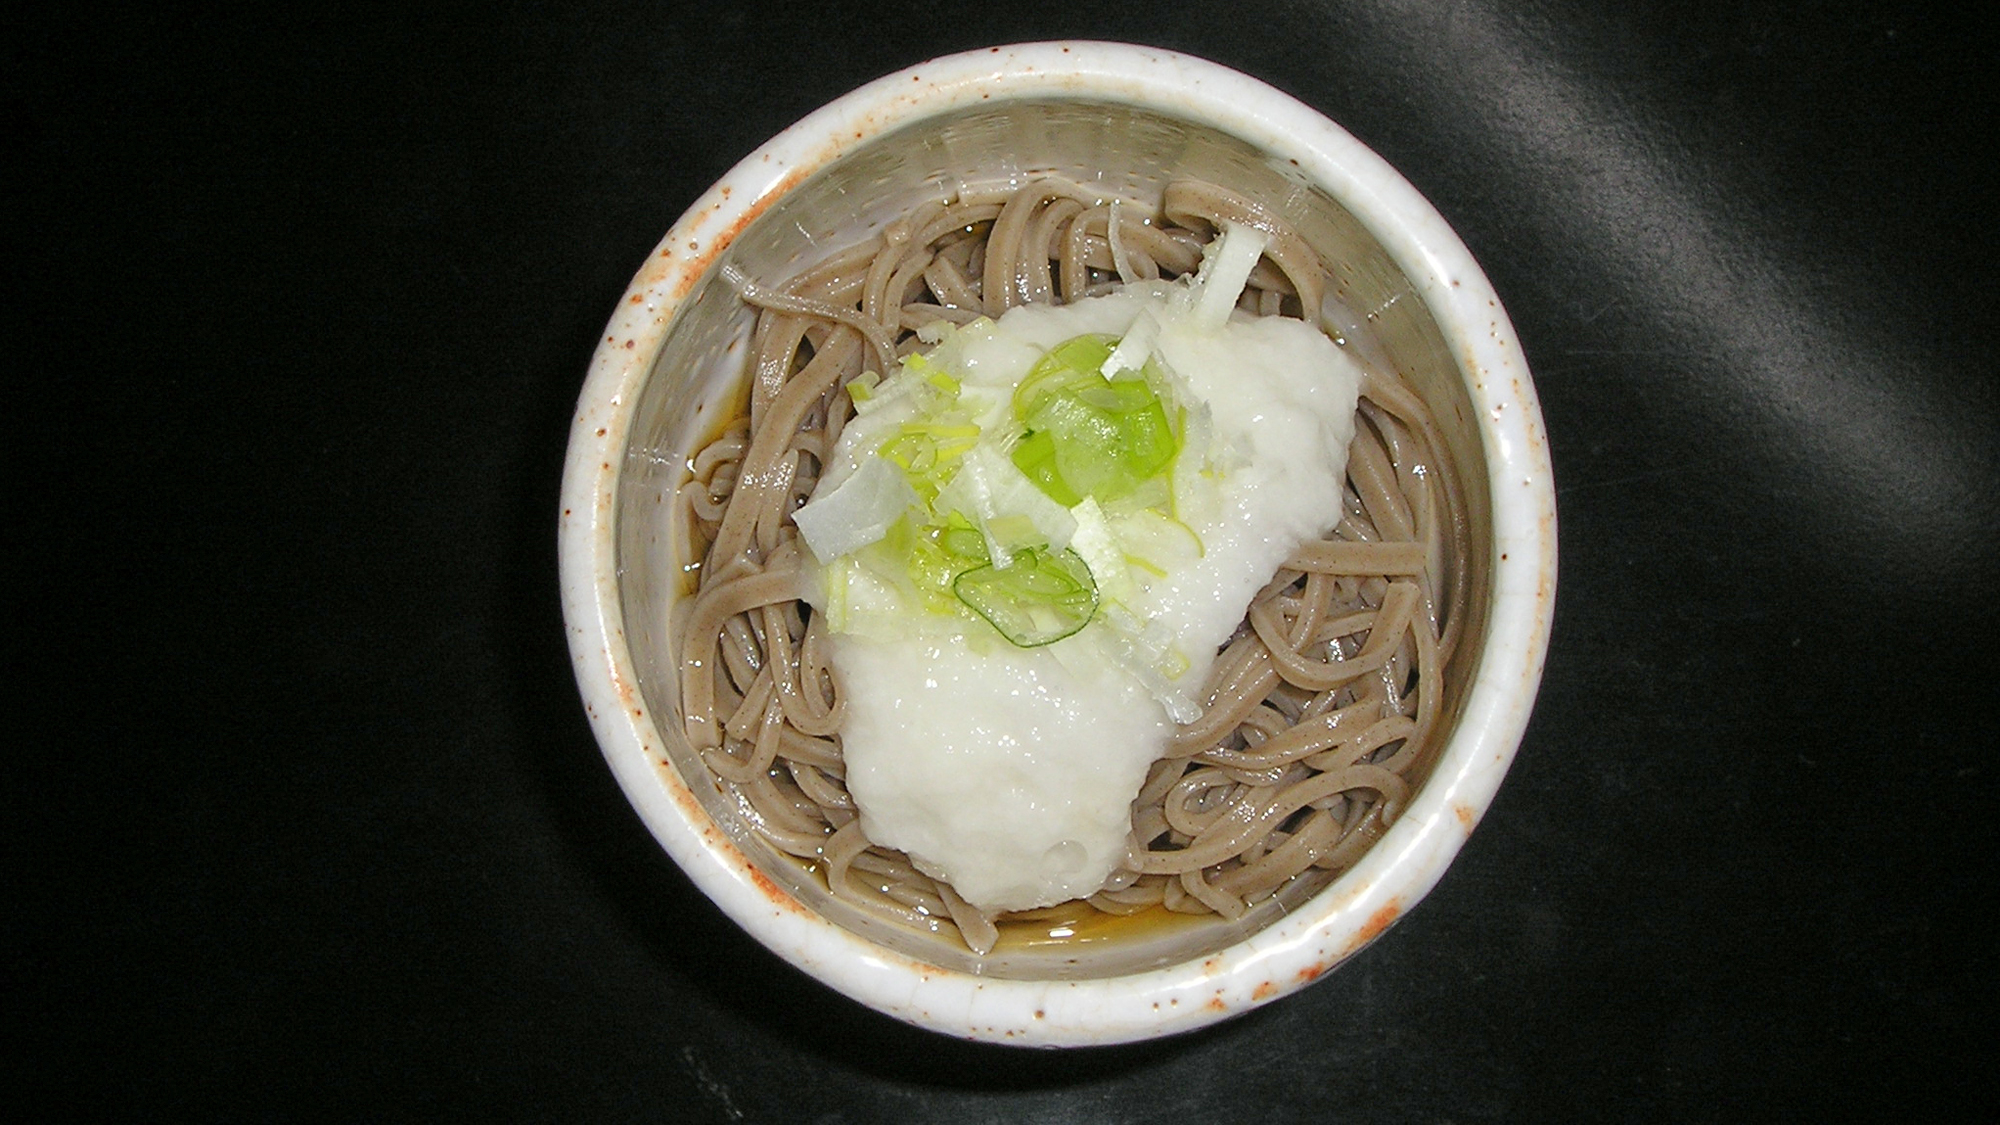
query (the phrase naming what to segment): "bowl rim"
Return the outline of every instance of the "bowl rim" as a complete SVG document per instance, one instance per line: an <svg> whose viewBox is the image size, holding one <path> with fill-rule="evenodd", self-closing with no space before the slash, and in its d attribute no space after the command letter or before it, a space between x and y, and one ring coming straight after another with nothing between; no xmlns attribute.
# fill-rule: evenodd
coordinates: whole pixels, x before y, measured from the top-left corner
<svg viewBox="0 0 2000 1125"><path fill-rule="evenodd" d="M593 731L618 782L651 832L694 883L743 929L786 961L867 1006L923 1028L974 1040L1044 1046L1112 1044L1185 1032L1260 1006L1303 987L1373 941L1432 888L1489 805L1520 743L1541 677L1552 621L1556 565L1554 489L1547 437L1531 377L1498 296L1464 244L1423 196L1378 155L1317 111L1256 78L1180 52L1118 43L1059 41L992 47L941 57L872 81L813 112L748 155L693 203L638 269L595 349L573 419L561 491L558 537L561 598L572 665ZM1207 125L1292 162L1351 211L1401 268L1431 312L1464 377L1485 451L1492 504L1492 596L1477 670L1457 724L1431 776L1394 825L1346 874L1292 913L1208 957L1124 976L1044 981L988 978L927 964L874 944L820 917L767 878L712 820L662 751L665 743L642 698L621 615L615 508L633 408L679 308L739 232L813 172L890 131L974 106L1048 96L1119 102Z"/></svg>

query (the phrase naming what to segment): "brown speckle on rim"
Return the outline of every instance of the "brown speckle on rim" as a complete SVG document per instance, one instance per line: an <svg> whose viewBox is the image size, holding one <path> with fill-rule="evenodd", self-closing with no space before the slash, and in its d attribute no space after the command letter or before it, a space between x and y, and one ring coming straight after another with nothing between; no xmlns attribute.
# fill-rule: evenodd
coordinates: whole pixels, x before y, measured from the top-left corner
<svg viewBox="0 0 2000 1125"><path fill-rule="evenodd" d="M689 824L698 828L709 847L727 867L737 870L754 871L743 854L732 846L728 839L717 834L714 824L692 791L686 787L672 763L663 757L652 759L652 764L666 783L665 789ZM794 904L793 909L803 911Z"/></svg>
<svg viewBox="0 0 2000 1125"><path fill-rule="evenodd" d="M607 432L607 428L600 427L595 432L599 438L606 436Z"/></svg>
<svg viewBox="0 0 2000 1125"><path fill-rule="evenodd" d="M1470 832L1476 824L1476 815L1473 809L1467 805L1459 804L1454 806L1454 812L1466 831Z"/></svg>
<svg viewBox="0 0 2000 1125"><path fill-rule="evenodd" d="M1345 953L1350 954L1358 950L1379 936L1395 922L1400 915L1401 909L1400 899L1392 899L1378 910L1367 920L1349 943Z"/></svg>
<svg viewBox="0 0 2000 1125"><path fill-rule="evenodd" d="M1318 962L1299 970L1298 979L1302 982L1311 982L1326 971L1326 967Z"/></svg>
<svg viewBox="0 0 2000 1125"><path fill-rule="evenodd" d="M753 866L748 868L749 877L759 890L776 906L797 913L803 913L802 909L794 899L760 870Z"/></svg>
<svg viewBox="0 0 2000 1125"><path fill-rule="evenodd" d="M628 339L625 344L625 348L628 350L634 349L636 345L636 339Z"/></svg>
<svg viewBox="0 0 2000 1125"><path fill-rule="evenodd" d="M703 273L711 266L717 257L742 231L745 227L798 184L806 176L806 170L795 168L749 207L727 228L711 238L709 248L705 255L679 277L670 299L677 302L686 298ZM770 159L770 154L766 153L763 158L767 163Z"/></svg>
<svg viewBox="0 0 2000 1125"><path fill-rule="evenodd" d="M1225 1012L1229 1010L1219 994L1207 1000L1205 1007L1220 1012Z"/></svg>
<svg viewBox="0 0 2000 1125"><path fill-rule="evenodd" d="M1274 982L1267 980L1262 982L1253 990L1252 1000L1261 1001L1268 998L1276 992L1276 986Z"/></svg>

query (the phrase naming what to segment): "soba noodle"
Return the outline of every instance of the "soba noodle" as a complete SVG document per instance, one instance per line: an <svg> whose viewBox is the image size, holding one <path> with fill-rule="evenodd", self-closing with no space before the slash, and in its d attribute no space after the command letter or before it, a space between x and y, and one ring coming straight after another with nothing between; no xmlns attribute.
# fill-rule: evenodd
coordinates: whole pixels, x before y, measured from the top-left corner
<svg viewBox="0 0 2000 1125"><path fill-rule="evenodd" d="M899 356L923 347L915 331L941 320L961 324L1029 302L1067 302L1141 279L1178 277L1198 267L1203 246L1226 221L1261 228L1270 240L1238 306L1257 314L1319 317L1329 273L1306 242L1258 204L1201 182L1170 184L1156 217L1049 178L1020 188L925 204L872 239L773 289L732 276L743 297L758 308L746 410L695 455L678 507L699 579L681 622L687 733L718 788L771 847L815 869L834 895L873 913L989 951L1008 919L983 915L900 853L870 843L843 782L841 689L828 663L824 619L799 599L804 558L790 515L812 494L818 473L853 409L844 386L864 370L891 371ZM1298 879L1326 880L1354 863L1396 817L1427 769L1443 711L1443 669L1461 632L1465 539L1456 482L1424 403L1409 388L1363 355L1365 375L1340 522L1328 539L1300 547L1257 596L1199 695L1201 718L1180 728L1134 802L1128 859L1087 905L1110 915L1155 910L1236 918Z"/></svg>

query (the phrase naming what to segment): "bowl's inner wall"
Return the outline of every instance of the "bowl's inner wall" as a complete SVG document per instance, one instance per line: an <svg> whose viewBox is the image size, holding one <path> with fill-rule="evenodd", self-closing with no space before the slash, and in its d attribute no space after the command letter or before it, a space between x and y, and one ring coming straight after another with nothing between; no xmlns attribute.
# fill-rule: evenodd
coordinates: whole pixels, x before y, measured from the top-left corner
<svg viewBox="0 0 2000 1125"><path fill-rule="evenodd" d="M1326 886L1303 882L1234 923L1212 920L1072 949L1001 953L979 960L952 943L874 921L834 898L811 873L763 844L707 780L679 725L679 652L671 633L674 605L684 600L684 547L669 517L672 494L687 477L687 458L741 406L752 314L719 277L722 264L734 261L750 279L773 285L866 238L925 200L953 198L963 187L1021 183L1051 173L1152 210L1170 179L1206 179L1258 200L1292 224L1333 269L1332 294L1371 324L1383 351L1433 410L1462 480L1472 541L1469 638L1482 637L1490 580L1490 492L1465 379L1434 319L1402 270L1354 216L1292 166L1216 129L1121 104L1051 100L991 103L885 134L811 175L744 230L679 309L634 412L615 513L624 624L642 695L666 742L665 754L715 819L772 879L826 918L926 963L998 977L1112 977L1210 954L1258 930ZM1465 643L1447 670L1448 729L1475 673L1479 644Z"/></svg>

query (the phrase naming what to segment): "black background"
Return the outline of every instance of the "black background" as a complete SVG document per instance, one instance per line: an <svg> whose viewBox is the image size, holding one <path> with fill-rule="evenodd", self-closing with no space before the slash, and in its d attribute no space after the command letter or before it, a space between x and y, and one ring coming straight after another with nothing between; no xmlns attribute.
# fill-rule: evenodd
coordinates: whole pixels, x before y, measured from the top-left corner
<svg viewBox="0 0 2000 1125"><path fill-rule="evenodd" d="M1994 1109L1993 752L2000 409L1996 409L1995 51L1985 30L1914 4L1540 0L944 5L879 1L849 5L443 4L395 15L323 3L66 15L6 28L9 407L10 763L6 785L5 1106L76 1117L1000 1122L1771 1118L1839 1109L1973 1117ZM1499 800L1439 888L1386 938L1307 992L1203 1033L1131 1048L1037 1053L959 1044L878 1018L791 971L736 932L662 856L603 767L573 689L556 596L556 495L569 417L593 343L633 270L697 193L772 133L865 80L949 50L1059 36L1116 38L1181 49L1245 70L1320 108L1394 163L1453 222L1508 304L1543 397L1559 485L1562 567L1554 641L1537 715Z"/></svg>

